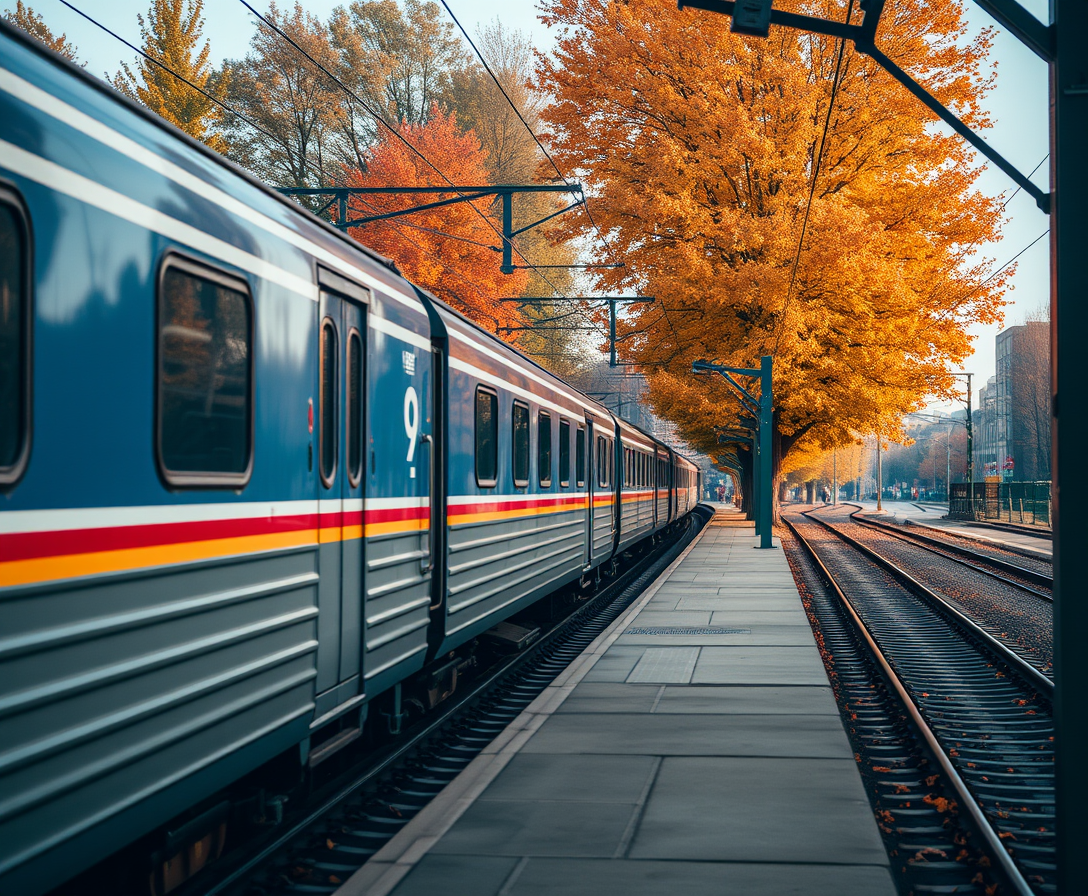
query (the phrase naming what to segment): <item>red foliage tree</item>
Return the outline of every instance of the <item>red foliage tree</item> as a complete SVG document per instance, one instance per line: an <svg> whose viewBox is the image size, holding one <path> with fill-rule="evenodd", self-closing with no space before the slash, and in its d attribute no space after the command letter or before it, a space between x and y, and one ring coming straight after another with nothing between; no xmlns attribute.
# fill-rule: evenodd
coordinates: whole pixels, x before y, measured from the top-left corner
<svg viewBox="0 0 1088 896"><path fill-rule="evenodd" d="M409 279L426 289L490 331L517 322L516 305L497 303L498 296L520 294L528 278L523 270L507 276L500 272L501 237L486 200L475 200L474 206L463 202L352 228L349 233L363 244L391 258ZM484 154L473 130L460 131L454 115L432 108L430 119L423 125L401 125L400 134L419 154L390 132L369 153L366 170L349 170L346 185L355 187L422 186L448 186L443 174L456 186L489 184ZM449 193L416 195L377 194L352 197L350 219L399 210L414 205L456 197L452 187Z"/></svg>

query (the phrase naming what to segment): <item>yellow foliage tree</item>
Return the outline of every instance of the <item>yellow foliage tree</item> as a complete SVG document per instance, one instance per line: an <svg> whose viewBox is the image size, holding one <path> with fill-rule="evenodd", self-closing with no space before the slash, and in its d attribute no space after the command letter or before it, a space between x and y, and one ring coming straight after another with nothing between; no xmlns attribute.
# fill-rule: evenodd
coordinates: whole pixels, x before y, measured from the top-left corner
<svg viewBox="0 0 1088 896"><path fill-rule="evenodd" d="M189 86L170 72L176 73L196 87L215 96L225 85L214 84L209 60L210 46L206 40L201 44L203 25L203 0L153 0L146 19L138 15L145 54L162 63L161 67L142 57L134 63L135 71L125 63L112 82L115 87L188 134L220 152L226 152L226 142L213 128L221 117L222 109L207 96Z"/></svg>
<svg viewBox="0 0 1088 896"><path fill-rule="evenodd" d="M18 0L14 12L10 8L4 11L3 18L9 23L19 28L51 49L71 61L78 64L76 47L66 37L66 33L56 36L46 24L41 15L37 13L28 5Z"/></svg>
<svg viewBox="0 0 1088 896"><path fill-rule="evenodd" d="M777 459L807 442L824 447L852 442L856 432L898 437L900 414L918 406L926 394L950 394L954 384L947 371L970 351L969 326L999 320L1007 270L991 278L992 262L972 255L974 246L999 239L1002 214L998 202L975 189L979 169L967 144L944 130L917 101L871 60L834 39L775 27L764 41L731 34L727 17L677 8L671 0L633 0L605 3L546 0L543 17L559 34L556 51L538 64L539 83L555 100L543 113L557 157L595 186L595 215L627 262L624 270L597 270L597 286L612 290L634 283L661 302L632 309L626 352L645 366L656 411L675 420L688 442L714 456L721 453L718 427L736 425L740 407L721 378L692 378L691 361L704 357L737 367L757 367L760 355L773 355ZM886 12L877 40L881 48L975 129L988 125L978 101L990 84L982 68L991 43L987 32L967 41L961 3L900 0ZM782 7L842 21L853 0L793 0Z"/></svg>

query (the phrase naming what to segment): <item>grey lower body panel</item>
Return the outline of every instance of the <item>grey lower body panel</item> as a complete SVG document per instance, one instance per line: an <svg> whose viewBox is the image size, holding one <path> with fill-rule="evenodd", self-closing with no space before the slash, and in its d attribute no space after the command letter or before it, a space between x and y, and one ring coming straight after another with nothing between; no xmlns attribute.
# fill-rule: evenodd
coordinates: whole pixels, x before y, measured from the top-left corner
<svg viewBox="0 0 1088 896"><path fill-rule="evenodd" d="M108 575L10 591L5 597L5 637L0 643L0 891L13 892L4 881L14 870L37 867L49 850L93 831L106 853L123 845L129 833L120 817L142 814L151 828L211 793L194 783L200 775L245 753L254 763L268 759L268 745L302 736L313 708L317 606L316 549L302 548ZM172 785L185 785L185 802L169 801L169 815L147 810ZM302 731L283 740L285 729Z"/></svg>
<svg viewBox="0 0 1088 896"><path fill-rule="evenodd" d="M422 667L426 654L431 595L430 573L422 569L428 557L428 533L408 532L371 536L366 539L364 684L365 693L371 698Z"/></svg>
<svg viewBox="0 0 1088 896"><path fill-rule="evenodd" d="M533 601L581 575L584 556L585 510L577 510L454 526L449 529L449 573L447 595L447 639L440 650L447 650L495 624L515 609Z"/></svg>

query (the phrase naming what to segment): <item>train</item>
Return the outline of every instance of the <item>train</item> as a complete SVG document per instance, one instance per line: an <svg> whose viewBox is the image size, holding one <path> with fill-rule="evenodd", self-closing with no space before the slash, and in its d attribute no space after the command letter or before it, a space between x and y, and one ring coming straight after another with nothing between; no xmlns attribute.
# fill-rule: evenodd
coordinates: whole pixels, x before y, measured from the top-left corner
<svg viewBox="0 0 1088 896"><path fill-rule="evenodd" d="M0 893L45 893L153 830L164 833L150 891L166 893L202 864L223 819L221 794L268 763L288 763L304 774L358 739L368 724L398 728L408 699L432 705L456 689L458 672L486 634L557 589L588 587L627 553L685 519L701 495L699 467L405 279L392 264L20 32L0 22L0 445Z"/></svg>

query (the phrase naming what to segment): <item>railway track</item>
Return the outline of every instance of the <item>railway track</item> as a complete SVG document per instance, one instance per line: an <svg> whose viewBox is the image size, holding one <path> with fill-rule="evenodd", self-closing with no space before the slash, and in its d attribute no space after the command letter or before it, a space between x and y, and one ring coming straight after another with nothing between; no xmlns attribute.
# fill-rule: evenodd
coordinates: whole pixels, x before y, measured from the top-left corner
<svg viewBox="0 0 1088 896"><path fill-rule="evenodd" d="M1052 601L1053 575L1053 565L1041 560L1028 558L996 547L986 547L978 543L970 548L947 537L938 537L914 531L917 527L903 527L860 516L861 507L849 515L857 523L918 545L938 555L964 564L983 574L1025 589L1045 600ZM1011 561L1008 557L1015 557L1017 561Z"/></svg>
<svg viewBox="0 0 1088 896"><path fill-rule="evenodd" d="M333 893L451 781L571 663L674 560L711 516L697 509L694 519L669 543L665 543L624 572L591 601L557 624L527 649L492 668L465 693L408 732L397 744L362 762L300 808L275 831L261 840L243 844L190 884L175 892L175 896L279 896Z"/></svg>
<svg viewBox="0 0 1088 896"><path fill-rule="evenodd" d="M920 846L912 858L930 854L939 865L971 865L964 855L952 856L948 848L928 845L940 832L927 817L943 806L968 833L964 847L977 849L988 858L968 883L983 892L991 873L1002 892L1020 896L1055 892L1052 684L1046 676L959 611L884 558L830 524L809 513L786 521L834 593L840 617L849 623L849 637L839 631L834 644L825 644L836 666L843 665L853 692L855 725L894 735L894 720L882 724L868 715L879 715L881 694L892 700L913 729L931 765L919 769L901 744L888 744L896 760L870 770L906 802L890 812L900 844ZM912 811L922 813L923 823L912 844ZM859 665L879 670L879 682L865 681Z"/></svg>
<svg viewBox="0 0 1088 896"><path fill-rule="evenodd" d="M1045 674L1051 677L1053 668L1053 600L1051 591L995 566L986 567L978 555L965 556L914 538L897 527L871 521L848 511L854 505L839 505L838 509L822 508L815 512L820 520L857 541L927 588L938 598L950 603Z"/></svg>

